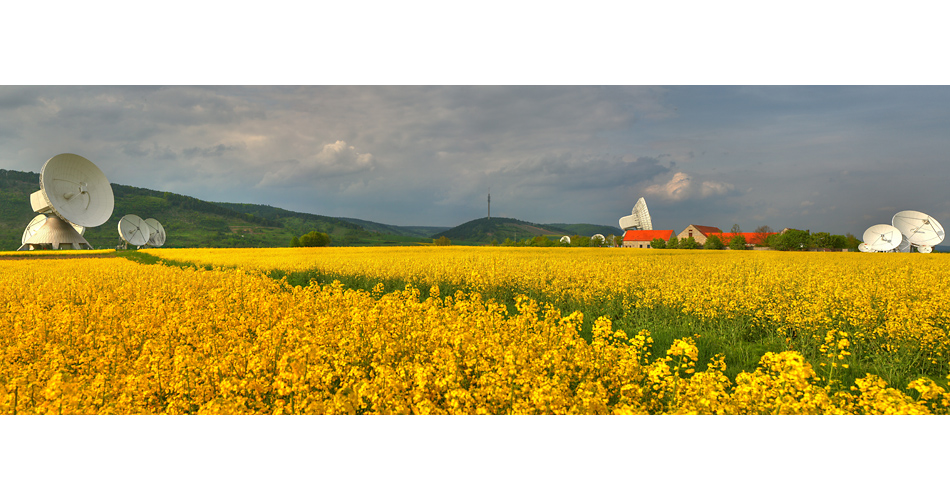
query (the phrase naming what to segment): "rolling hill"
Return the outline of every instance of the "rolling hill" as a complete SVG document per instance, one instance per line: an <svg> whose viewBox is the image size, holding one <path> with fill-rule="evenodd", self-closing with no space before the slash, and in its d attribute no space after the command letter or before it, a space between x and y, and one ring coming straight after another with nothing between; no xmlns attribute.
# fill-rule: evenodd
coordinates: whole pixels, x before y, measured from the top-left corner
<svg viewBox="0 0 950 500"><path fill-rule="evenodd" d="M334 245L393 245L431 242L431 238L369 232L358 224L337 218L296 212L263 205L207 202L193 197L112 183L116 204L111 218L101 226L87 229L84 237L95 248L112 248L121 243L116 227L119 219L126 214L136 214L143 218L155 218L163 224L168 235L165 247L264 247L287 246L292 238L314 230L330 234ZM0 170L0 250L16 250L20 245L23 231L30 220L38 215L32 211L29 199L31 193L39 189L39 177L37 173Z"/></svg>
<svg viewBox="0 0 950 500"><path fill-rule="evenodd" d="M494 240L521 240L539 235L552 236L568 235L619 234L619 229L589 224L540 224L505 218L477 219L453 228L422 226L396 226L358 219L325 216L291 211L266 205L204 201L190 196L112 183L115 200L115 208L109 220L100 226L86 229L84 237L95 248L113 248L122 243L116 228L120 218L128 213L159 220L167 231L166 247L271 247L288 246L291 239L311 231L318 231L330 234L333 246L404 245L431 243L434 238L445 235L456 244L487 244ZM39 189L39 173L0 170L0 250L14 250L19 247L24 228L37 214L32 211L29 196Z"/></svg>

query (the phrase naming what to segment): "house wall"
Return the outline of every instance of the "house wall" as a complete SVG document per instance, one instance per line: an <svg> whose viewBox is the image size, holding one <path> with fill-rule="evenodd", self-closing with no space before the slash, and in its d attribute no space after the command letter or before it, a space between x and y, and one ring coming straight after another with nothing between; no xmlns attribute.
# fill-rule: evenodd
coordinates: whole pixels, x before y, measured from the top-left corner
<svg viewBox="0 0 950 500"><path fill-rule="evenodd" d="M651 248L651 241L639 241L633 240L631 241L624 241L622 246L625 248Z"/></svg>
<svg viewBox="0 0 950 500"><path fill-rule="evenodd" d="M701 245L705 244L706 240L706 236L692 225L690 225L676 236L680 240L687 238L691 236L693 237L695 241Z"/></svg>

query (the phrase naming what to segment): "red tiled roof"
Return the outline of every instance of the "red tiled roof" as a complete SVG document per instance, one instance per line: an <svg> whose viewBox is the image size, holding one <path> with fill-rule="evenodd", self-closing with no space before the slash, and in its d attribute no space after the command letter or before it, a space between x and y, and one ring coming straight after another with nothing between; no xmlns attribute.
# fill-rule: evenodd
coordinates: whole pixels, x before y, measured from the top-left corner
<svg viewBox="0 0 950 500"><path fill-rule="evenodd" d="M654 239L659 238L668 241L673 236L674 232L673 230L627 230L624 235L624 241L651 241Z"/></svg>
<svg viewBox="0 0 950 500"><path fill-rule="evenodd" d="M692 227L696 229L701 233L706 236L712 233L722 233L722 230L716 227L710 226L697 225L693 224Z"/></svg>
<svg viewBox="0 0 950 500"><path fill-rule="evenodd" d="M723 233L714 233L724 244L728 245L729 241L737 234L741 234L745 239L747 244L762 245L765 243L765 238L776 233L772 232L766 233L745 232L741 233ZM707 237L712 236L712 234L707 234Z"/></svg>

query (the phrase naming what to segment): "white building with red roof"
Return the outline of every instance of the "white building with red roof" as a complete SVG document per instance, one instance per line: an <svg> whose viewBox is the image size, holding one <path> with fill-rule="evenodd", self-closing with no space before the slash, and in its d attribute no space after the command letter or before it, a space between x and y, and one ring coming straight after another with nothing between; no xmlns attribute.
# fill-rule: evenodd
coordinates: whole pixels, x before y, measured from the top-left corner
<svg viewBox="0 0 950 500"><path fill-rule="evenodd" d="M652 248L651 243L654 239L659 238L667 242L674 234L674 230L627 230L624 235L622 247L627 248Z"/></svg>

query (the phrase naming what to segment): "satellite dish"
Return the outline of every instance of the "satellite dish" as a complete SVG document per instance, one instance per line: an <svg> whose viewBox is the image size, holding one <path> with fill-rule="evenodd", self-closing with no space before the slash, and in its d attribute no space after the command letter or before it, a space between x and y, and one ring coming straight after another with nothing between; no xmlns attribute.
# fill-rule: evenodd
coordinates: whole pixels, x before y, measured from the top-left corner
<svg viewBox="0 0 950 500"><path fill-rule="evenodd" d="M901 253L911 253L911 244L907 237L902 232L902 241L898 246L896 250Z"/></svg>
<svg viewBox="0 0 950 500"><path fill-rule="evenodd" d="M46 162L40 172L40 190L31 194L31 204L35 212L55 215L75 225L86 227L95 227L104 223L111 217L114 207L114 195L110 184L100 169L90 161L78 155L65 153L53 157Z"/></svg>
<svg viewBox="0 0 950 500"><path fill-rule="evenodd" d="M858 248L859 251L867 253L874 253L875 251L870 249L866 243L862 242L863 243L859 243Z"/></svg>
<svg viewBox="0 0 950 500"><path fill-rule="evenodd" d="M919 253L922 253L927 254L932 252L933 250L932 246L926 245L922 245L917 247Z"/></svg>
<svg viewBox="0 0 950 500"><path fill-rule="evenodd" d="M862 237L868 248L876 252L887 252L893 250L899 246L903 237L902 233L895 227L887 224L878 224L867 229Z"/></svg>
<svg viewBox="0 0 950 500"><path fill-rule="evenodd" d="M150 228L141 218L136 215L129 214L122 217L118 224L118 231L121 238L128 244L138 246L143 246L149 242L150 234Z"/></svg>
<svg viewBox="0 0 950 500"><path fill-rule="evenodd" d="M566 236L562 236L559 241L562 243L570 244L571 242L571 241L570 237L565 235Z"/></svg>
<svg viewBox="0 0 950 500"><path fill-rule="evenodd" d="M33 218L25 229L21 239L21 245L26 243L39 229L45 222L48 216L44 214L40 214Z"/></svg>
<svg viewBox="0 0 950 500"><path fill-rule="evenodd" d="M162 225L154 218L144 219L144 223L148 226L150 234L148 241L148 245L152 247L160 247L164 244L166 237L165 231Z"/></svg>
<svg viewBox="0 0 950 500"><path fill-rule="evenodd" d="M634 206L631 215L623 217L619 220L620 227L624 230L652 230L652 222L645 200L641 196Z"/></svg>
<svg viewBox="0 0 950 500"><path fill-rule="evenodd" d="M604 244L606 240L606 238L601 234L594 234L591 238L591 240L597 240L601 243L599 244Z"/></svg>
<svg viewBox="0 0 950 500"><path fill-rule="evenodd" d="M906 236L910 243L916 246L926 245L931 246L938 245L944 240L945 232L942 226L935 219L924 213L916 211L901 211L894 215L892 219L892 225L900 230L901 233Z"/></svg>

